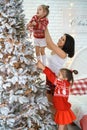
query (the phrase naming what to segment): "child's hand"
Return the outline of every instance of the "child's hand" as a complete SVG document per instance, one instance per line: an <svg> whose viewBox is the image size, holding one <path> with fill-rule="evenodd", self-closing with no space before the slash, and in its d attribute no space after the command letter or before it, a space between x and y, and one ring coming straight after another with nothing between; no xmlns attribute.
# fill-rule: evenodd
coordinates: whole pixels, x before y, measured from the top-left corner
<svg viewBox="0 0 87 130"><path fill-rule="evenodd" d="M29 30L29 28L33 26L32 23L29 22L27 25L27 29Z"/></svg>
<svg viewBox="0 0 87 130"><path fill-rule="evenodd" d="M34 20L32 23L32 26L36 26L37 24Z"/></svg>
<svg viewBox="0 0 87 130"><path fill-rule="evenodd" d="M41 61L39 60L36 65L37 65L38 68L44 70L45 68L45 67Z"/></svg>
<svg viewBox="0 0 87 130"><path fill-rule="evenodd" d="M26 27L27 31L29 29L29 25L27 23Z"/></svg>

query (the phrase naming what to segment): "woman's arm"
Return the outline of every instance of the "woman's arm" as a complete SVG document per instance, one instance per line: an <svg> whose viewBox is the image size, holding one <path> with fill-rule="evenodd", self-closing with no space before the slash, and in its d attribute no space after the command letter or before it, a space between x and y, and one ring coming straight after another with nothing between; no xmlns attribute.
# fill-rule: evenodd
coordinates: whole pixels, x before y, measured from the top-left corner
<svg viewBox="0 0 87 130"><path fill-rule="evenodd" d="M62 58L65 58L67 55L63 50L56 45L54 43L52 40L52 39L47 28L46 28L45 32L45 36L48 48L50 48L52 50L58 55Z"/></svg>

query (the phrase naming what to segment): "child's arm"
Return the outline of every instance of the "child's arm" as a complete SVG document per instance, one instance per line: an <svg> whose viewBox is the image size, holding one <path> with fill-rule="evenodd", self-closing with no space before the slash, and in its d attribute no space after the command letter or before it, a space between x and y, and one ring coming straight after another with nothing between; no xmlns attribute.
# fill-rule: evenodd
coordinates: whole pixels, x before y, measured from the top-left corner
<svg viewBox="0 0 87 130"><path fill-rule="evenodd" d="M48 67L44 66L42 62L40 61L38 61L37 66L38 68L42 69L44 74L46 74L46 75L49 81L50 80L54 85L55 79L56 81L56 76Z"/></svg>
<svg viewBox="0 0 87 130"><path fill-rule="evenodd" d="M37 26L37 21L36 23L37 19L36 15L32 17L32 18L27 25L27 29L29 29L29 27L32 27Z"/></svg>
<svg viewBox="0 0 87 130"><path fill-rule="evenodd" d="M37 67L41 69L42 70L46 69L45 68L44 64L41 64L43 63L39 60L37 63Z"/></svg>

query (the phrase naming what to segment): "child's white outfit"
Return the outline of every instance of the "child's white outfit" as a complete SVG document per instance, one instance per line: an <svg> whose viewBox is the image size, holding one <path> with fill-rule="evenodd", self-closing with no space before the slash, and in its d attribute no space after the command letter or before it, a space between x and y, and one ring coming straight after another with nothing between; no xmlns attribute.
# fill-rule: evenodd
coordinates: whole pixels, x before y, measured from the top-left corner
<svg viewBox="0 0 87 130"><path fill-rule="evenodd" d="M46 39L44 38L34 38L34 45L36 46L43 47L47 46L46 41Z"/></svg>
<svg viewBox="0 0 87 130"><path fill-rule="evenodd" d="M34 44L35 46L42 47L46 47L47 46L45 36L45 30L49 22L47 18L46 17L40 18L36 15L34 15L31 20L30 22L31 24L34 20L36 23L36 24L33 28ZM46 63L46 56L45 55L41 55L43 64L45 65ZM37 58L37 61L40 57L39 55Z"/></svg>

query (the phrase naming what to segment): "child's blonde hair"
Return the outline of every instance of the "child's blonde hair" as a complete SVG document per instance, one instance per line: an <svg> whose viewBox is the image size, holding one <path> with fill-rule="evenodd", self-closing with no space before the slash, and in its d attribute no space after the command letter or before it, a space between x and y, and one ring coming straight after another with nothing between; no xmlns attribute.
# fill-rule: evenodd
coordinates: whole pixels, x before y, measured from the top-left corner
<svg viewBox="0 0 87 130"><path fill-rule="evenodd" d="M44 11L46 11L46 13L45 17L49 15L49 6L47 5L41 5Z"/></svg>

